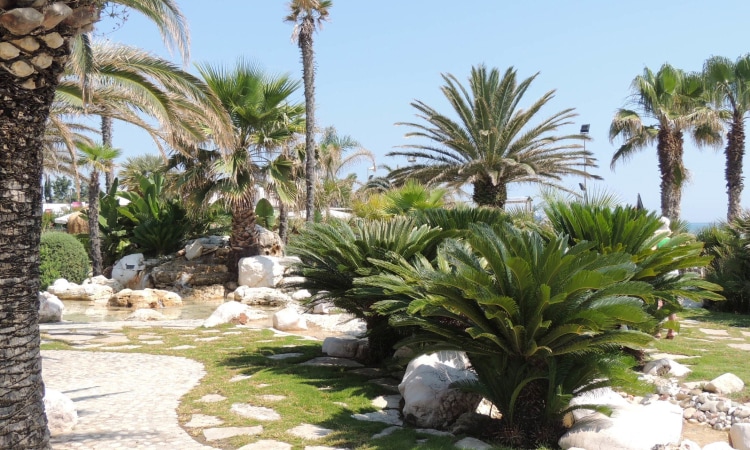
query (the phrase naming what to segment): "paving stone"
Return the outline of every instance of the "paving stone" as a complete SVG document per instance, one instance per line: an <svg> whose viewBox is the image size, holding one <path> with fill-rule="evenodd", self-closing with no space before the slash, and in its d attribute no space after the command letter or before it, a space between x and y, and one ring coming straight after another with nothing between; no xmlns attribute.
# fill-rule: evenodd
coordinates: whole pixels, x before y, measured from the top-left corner
<svg viewBox="0 0 750 450"><path fill-rule="evenodd" d="M302 424L287 431L287 432L302 439L313 440L321 439L325 437L334 431L334 430L324 428L319 426L308 424Z"/></svg>
<svg viewBox="0 0 750 450"><path fill-rule="evenodd" d="M364 367L362 364L352 360L344 358L330 357L317 357L312 359L305 362L301 363L301 365L317 366L326 367Z"/></svg>
<svg viewBox="0 0 750 450"><path fill-rule="evenodd" d="M750 332L748 331L741 331L742 335L748 337L750 337Z"/></svg>
<svg viewBox="0 0 750 450"><path fill-rule="evenodd" d="M232 382L237 382L249 379L253 376L250 375L237 375L235 376L228 381Z"/></svg>
<svg viewBox="0 0 750 450"><path fill-rule="evenodd" d="M385 396L379 396L371 401L372 405L376 408L383 409L399 409L399 405L402 398L401 395L389 395Z"/></svg>
<svg viewBox="0 0 750 450"><path fill-rule="evenodd" d="M196 342L209 342L218 340L223 338L220 336L213 336L215 337L197 338L193 340Z"/></svg>
<svg viewBox="0 0 750 450"><path fill-rule="evenodd" d="M221 332L220 330L210 329L206 330L200 330L201 333L217 333Z"/></svg>
<svg viewBox="0 0 750 450"><path fill-rule="evenodd" d="M94 340L98 343L105 344L115 344L126 343L130 342L127 336L123 335L111 335L104 337L100 337Z"/></svg>
<svg viewBox="0 0 750 450"><path fill-rule="evenodd" d="M456 448L462 449L481 450L491 450L493 447L475 438L468 437L463 439L462 439L454 444Z"/></svg>
<svg viewBox="0 0 750 450"><path fill-rule="evenodd" d="M391 426L384 429L380 432L373 435L371 438L374 439L382 438L402 429L404 429L400 426Z"/></svg>
<svg viewBox="0 0 750 450"><path fill-rule="evenodd" d="M352 414L351 417L357 420L363 421L378 422L386 423L392 425L397 425L401 426L403 423L401 419L397 410L382 410L380 411L373 412L362 414Z"/></svg>
<svg viewBox="0 0 750 450"><path fill-rule="evenodd" d="M169 349L176 350L184 350L189 349L196 348L196 346L190 345L181 345L179 346L172 347Z"/></svg>
<svg viewBox="0 0 750 450"><path fill-rule="evenodd" d="M243 417L249 418L262 421L271 421L280 420L281 416L275 411L269 408L240 403L236 403L231 406L230 410L235 413Z"/></svg>
<svg viewBox="0 0 750 450"><path fill-rule="evenodd" d="M263 427L260 425L257 426L249 427L235 427L213 428L208 428L203 430L203 434L207 441L212 441L231 438L231 437L243 435L246 436L260 435L263 431Z"/></svg>
<svg viewBox="0 0 750 450"><path fill-rule="evenodd" d="M206 403L213 403L220 402L227 399L223 396L218 394L207 394L200 398L198 401Z"/></svg>
<svg viewBox="0 0 750 450"><path fill-rule="evenodd" d="M96 339L102 337L98 335L78 334L56 334L51 337L55 340L59 340L68 342L83 341L91 340Z"/></svg>
<svg viewBox="0 0 750 450"><path fill-rule="evenodd" d="M269 394L267 395L262 395L258 397L259 399L271 402L278 402L283 400L287 398L286 396L280 395L275 395Z"/></svg>
<svg viewBox="0 0 750 450"><path fill-rule="evenodd" d="M150 340L161 339L161 336L154 334L144 334L137 336L137 339L140 340Z"/></svg>
<svg viewBox="0 0 750 450"><path fill-rule="evenodd" d="M217 417L200 414L193 414L190 421L184 424L185 427L192 428L198 428L211 427L221 425L224 423L223 420Z"/></svg>
<svg viewBox="0 0 750 450"><path fill-rule="evenodd" d="M750 344L728 344L728 347L748 351L750 351Z"/></svg>
<svg viewBox="0 0 750 450"><path fill-rule="evenodd" d="M164 341L160 340L148 340L144 341L140 341L144 344L149 345L159 345L164 344Z"/></svg>
<svg viewBox="0 0 750 450"><path fill-rule="evenodd" d="M134 349L142 347L141 345L124 345L120 346L116 346L100 347L101 350L121 350Z"/></svg>
<svg viewBox="0 0 750 450"><path fill-rule="evenodd" d="M699 328L699 330L705 334L713 336L728 336L728 332L726 330L722 330L705 328Z"/></svg>
<svg viewBox="0 0 750 450"><path fill-rule="evenodd" d="M291 445L283 442L272 440L262 440L241 447L237 450L289 450L293 449Z"/></svg>
<svg viewBox="0 0 750 450"><path fill-rule="evenodd" d="M221 333L224 335L240 335L244 333L237 331L236 331L229 331Z"/></svg>
<svg viewBox="0 0 750 450"><path fill-rule="evenodd" d="M277 360L281 360L293 358L297 358L304 355L303 353L284 353L280 354L276 354L267 356L268 359Z"/></svg>

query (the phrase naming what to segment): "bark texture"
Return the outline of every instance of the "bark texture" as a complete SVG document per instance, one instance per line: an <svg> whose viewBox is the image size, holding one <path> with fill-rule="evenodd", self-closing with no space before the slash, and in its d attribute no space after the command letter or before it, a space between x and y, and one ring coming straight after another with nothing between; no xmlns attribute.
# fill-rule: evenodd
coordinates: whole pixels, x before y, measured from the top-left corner
<svg viewBox="0 0 750 450"><path fill-rule="evenodd" d="M101 250L101 244L98 221L99 213L99 172L93 169L90 176L88 198L89 205L88 212L89 239L90 243L90 256L92 263L92 270L93 276L101 275L103 270L103 260Z"/></svg>
<svg viewBox="0 0 750 450"><path fill-rule="evenodd" d="M473 183L473 191L472 200L479 206L488 206L503 209L507 201L507 189L505 184L501 181L497 184L493 183L490 177L487 176L476 179Z"/></svg>
<svg viewBox="0 0 750 450"><path fill-rule="evenodd" d="M745 148L745 139L743 115L735 112L730 128L727 134L727 144L725 150L726 162L725 173L728 201L727 220L731 221L740 215L742 211L741 206L741 195L744 188L743 163Z"/></svg>
<svg viewBox="0 0 750 450"><path fill-rule="evenodd" d="M38 321L39 261L39 245L41 230L41 213L42 139L55 88L68 56L70 38L88 27L96 20L98 11L93 0L64 0L54 9L48 1L35 2L6 0L0 13L0 141L0 449L49 449L49 436L43 402L44 386L41 375L40 344Z"/></svg>
<svg viewBox="0 0 750 450"><path fill-rule="evenodd" d="M314 73L315 69L314 64L313 35L315 28L315 22L313 16L309 14L302 19L298 40L302 56L303 70L303 79L305 103L306 125L305 137L306 179L306 220L309 222L314 220L314 204L316 171L316 152L314 136L315 130L315 120L314 116L315 108Z"/></svg>
<svg viewBox="0 0 750 450"><path fill-rule="evenodd" d="M686 170L683 163L683 140L682 133L663 126L659 131L657 150L661 181L660 185L661 191L661 205L662 215L673 221L679 219L681 210L681 199L682 189L686 176Z"/></svg>

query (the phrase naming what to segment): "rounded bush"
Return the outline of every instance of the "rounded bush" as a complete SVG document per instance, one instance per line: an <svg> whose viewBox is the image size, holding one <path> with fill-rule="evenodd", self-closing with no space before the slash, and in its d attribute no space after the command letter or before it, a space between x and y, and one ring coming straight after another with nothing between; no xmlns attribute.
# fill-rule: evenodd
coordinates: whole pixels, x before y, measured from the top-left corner
<svg viewBox="0 0 750 450"><path fill-rule="evenodd" d="M89 257L82 243L66 232L42 232L40 246L40 287L43 291L57 279L63 278L73 283L80 284L88 275L90 268Z"/></svg>

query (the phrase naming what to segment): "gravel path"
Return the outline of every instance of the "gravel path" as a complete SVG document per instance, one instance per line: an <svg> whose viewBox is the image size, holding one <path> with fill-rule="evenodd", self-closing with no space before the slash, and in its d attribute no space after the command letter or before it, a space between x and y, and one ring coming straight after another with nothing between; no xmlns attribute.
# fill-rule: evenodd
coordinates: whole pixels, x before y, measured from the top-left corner
<svg viewBox="0 0 750 450"><path fill-rule="evenodd" d="M202 365L195 361L180 357L122 353L43 350L43 377L47 388L61 391L75 402L80 420L72 432L51 438L53 450L74 449L118 449L127 448L150 449L213 449L194 440L179 426L176 412L180 397L196 386L205 373Z"/></svg>

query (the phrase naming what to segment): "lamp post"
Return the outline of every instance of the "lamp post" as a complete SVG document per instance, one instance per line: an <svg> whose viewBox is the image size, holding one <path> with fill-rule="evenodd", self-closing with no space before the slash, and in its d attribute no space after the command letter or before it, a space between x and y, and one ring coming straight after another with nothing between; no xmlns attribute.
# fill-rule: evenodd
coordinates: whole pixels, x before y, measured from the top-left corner
<svg viewBox="0 0 750 450"><path fill-rule="evenodd" d="M583 190L584 194L584 201L586 205L588 203L587 184L587 169L588 159L586 153L586 137L588 136L590 129L590 124L582 124L580 129L580 133L583 137L583 147L584 153L583 158L584 166L583 164L584 173L583 182L581 185L579 182L579 187Z"/></svg>

